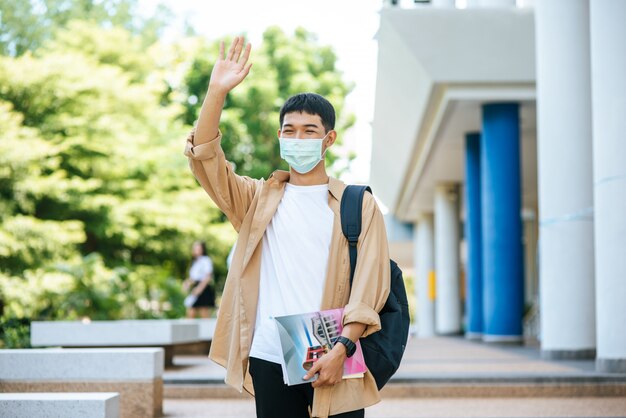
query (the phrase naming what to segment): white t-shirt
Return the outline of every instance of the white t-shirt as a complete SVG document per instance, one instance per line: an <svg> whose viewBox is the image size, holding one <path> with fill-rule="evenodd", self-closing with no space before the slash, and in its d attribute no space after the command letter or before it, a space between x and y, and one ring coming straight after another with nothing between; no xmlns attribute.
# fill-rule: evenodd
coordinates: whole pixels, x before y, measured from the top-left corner
<svg viewBox="0 0 626 418"><path fill-rule="evenodd" d="M268 225L263 237L260 274L260 286L254 335L251 349L250 356L280 364L280 352L278 332L273 317L278 316L315 311L320 309L326 275L332 233L334 214L328 204L328 185L302 186L286 184L285 193L271 221Z"/></svg>
<svg viewBox="0 0 626 418"><path fill-rule="evenodd" d="M213 272L213 267L211 259L207 256L200 256L195 259L190 269L189 275L192 280L197 282L202 281L205 277Z"/></svg>

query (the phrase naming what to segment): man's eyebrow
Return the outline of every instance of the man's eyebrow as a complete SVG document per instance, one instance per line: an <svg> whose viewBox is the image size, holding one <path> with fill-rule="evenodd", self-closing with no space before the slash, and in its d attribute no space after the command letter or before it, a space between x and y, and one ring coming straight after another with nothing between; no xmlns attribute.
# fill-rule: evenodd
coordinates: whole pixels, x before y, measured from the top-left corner
<svg viewBox="0 0 626 418"><path fill-rule="evenodd" d="M306 124L301 126L307 127L320 128L320 126L316 124ZM292 124L284 124L283 127L284 128L288 127L292 127L293 129L294 125Z"/></svg>

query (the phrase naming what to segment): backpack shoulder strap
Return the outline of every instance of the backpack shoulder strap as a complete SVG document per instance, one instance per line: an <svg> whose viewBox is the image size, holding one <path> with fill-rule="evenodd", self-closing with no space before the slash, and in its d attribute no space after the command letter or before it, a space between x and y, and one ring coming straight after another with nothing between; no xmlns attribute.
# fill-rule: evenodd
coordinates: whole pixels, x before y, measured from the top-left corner
<svg viewBox="0 0 626 418"><path fill-rule="evenodd" d="M349 244L350 264L351 268L350 273L350 286L352 286L356 265L357 257L357 245L362 226L362 205L364 193L368 191L372 193L369 186L349 185L345 189L341 199L340 212L342 231Z"/></svg>

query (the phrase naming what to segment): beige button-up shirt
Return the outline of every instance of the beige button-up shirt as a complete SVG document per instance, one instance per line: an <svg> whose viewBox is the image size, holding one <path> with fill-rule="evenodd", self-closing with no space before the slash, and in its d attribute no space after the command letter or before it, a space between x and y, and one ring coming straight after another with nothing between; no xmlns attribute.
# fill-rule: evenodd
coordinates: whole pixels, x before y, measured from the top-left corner
<svg viewBox="0 0 626 418"><path fill-rule="evenodd" d="M230 270L226 280L209 357L227 369L225 382L240 391L245 390L254 395L251 377L248 371L248 361L255 323L259 290L262 238L283 196L285 185L289 180L289 172L275 171L268 180L259 180L237 175L226 160L221 145L221 134L209 142L195 146L193 130L187 140L185 154L189 159L190 167L197 180L215 203L225 214L239 234ZM379 313L388 297L390 285L390 269L387 238L382 214L370 193L364 196L361 234L358 245L358 259L352 289L349 284L350 265L347 239L342 235L340 216L340 201L346 184L330 177L328 203L334 214L333 230L321 309L344 307L343 325L354 322L367 324L363 337L380 330ZM367 407L378 402L380 398L373 376L367 371L363 378L343 380L336 385L315 388L312 412L312 417L324 417Z"/></svg>

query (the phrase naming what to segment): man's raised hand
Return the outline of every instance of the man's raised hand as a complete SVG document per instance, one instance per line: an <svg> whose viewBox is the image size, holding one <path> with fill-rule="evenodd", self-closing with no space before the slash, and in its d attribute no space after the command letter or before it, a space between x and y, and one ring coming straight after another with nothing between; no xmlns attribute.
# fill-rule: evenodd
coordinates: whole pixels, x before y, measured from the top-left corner
<svg viewBox="0 0 626 418"><path fill-rule="evenodd" d="M244 49L245 38L237 36L233 41L227 54L225 54L224 42L220 42L219 56L214 66L209 83L209 88L218 90L222 93L227 93L239 84L249 73L252 63L248 63L251 47L249 42Z"/></svg>
<svg viewBox="0 0 626 418"><path fill-rule="evenodd" d="M249 58L251 47L249 43L244 49L244 37L236 37L233 42L227 54L224 54L224 43L221 41L219 56L214 66L209 83L208 90L202 105L198 119L195 133L193 141L194 145L204 144L217 137L219 133L219 123L227 94L243 80L248 74L252 64L247 62Z"/></svg>

